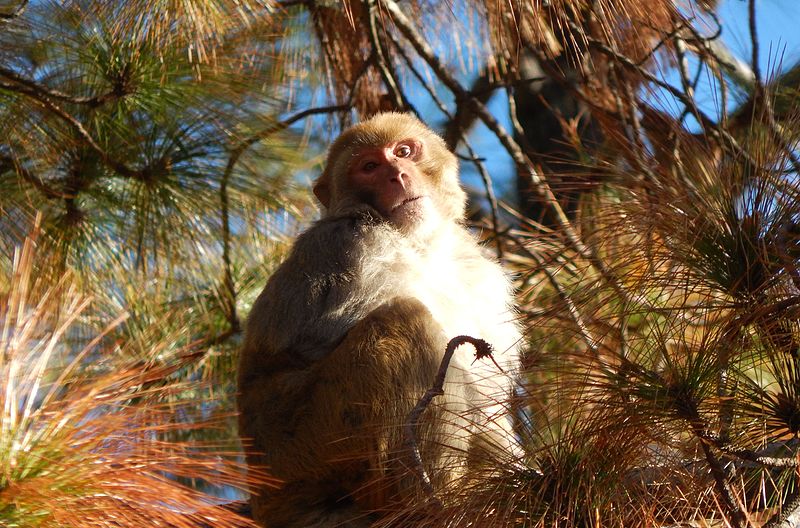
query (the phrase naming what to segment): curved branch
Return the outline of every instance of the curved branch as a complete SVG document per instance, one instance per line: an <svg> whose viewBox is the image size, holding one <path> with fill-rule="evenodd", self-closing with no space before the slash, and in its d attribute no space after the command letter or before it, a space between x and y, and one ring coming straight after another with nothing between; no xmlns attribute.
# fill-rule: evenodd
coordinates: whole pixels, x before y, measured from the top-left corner
<svg viewBox="0 0 800 528"><path fill-rule="evenodd" d="M253 145L258 142L273 134L286 129L296 122L313 115L346 111L351 109L350 104L340 104L321 107L309 108L298 112L285 119L271 125L243 140L229 149L232 156L236 155L237 158L245 151Z"/></svg>
<svg viewBox="0 0 800 528"><path fill-rule="evenodd" d="M453 337L448 343L432 386L427 390L407 416L403 431L403 447L410 458L412 469L417 475L425 491L434 504L441 506L441 502L435 497L434 490L430 478L424 468L418 445L416 430L422 415L435 396L444 395L444 384L446 376L453 354L459 346L467 343L472 344L476 352L476 359L489 358L493 360L492 356L493 348L489 343L482 339L464 335Z"/></svg>
<svg viewBox="0 0 800 528"><path fill-rule="evenodd" d="M230 149L230 155L221 179L220 188L220 207L223 241L223 301L229 326L229 332L234 333L238 332L241 326L236 307L236 300L237 294L231 268L231 234L229 212L228 186L233 170L244 152L253 145L271 135L287 128L296 122L312 115L342 111L349 109L349 105L334 105L330 106L305 109L256 133L242 141Z"/></svg>

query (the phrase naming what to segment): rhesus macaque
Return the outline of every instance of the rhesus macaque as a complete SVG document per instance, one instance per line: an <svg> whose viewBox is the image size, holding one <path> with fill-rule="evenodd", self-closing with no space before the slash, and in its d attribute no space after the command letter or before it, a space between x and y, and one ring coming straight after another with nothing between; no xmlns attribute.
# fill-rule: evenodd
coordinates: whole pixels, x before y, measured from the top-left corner
<svg viewBox="0 0 800 528"><path fill-rule="evenodd" d="M474 349L467 344L456 350L447 375L444 391L425 412L418 432L420 453L435 490L445 489L472 464L480 464L486 449L511 451L517 447L506 404L514 383L520 336L514 320L509 283L497 262L487 256L462 224L467 196L458 183L457 160L441 139L417 119L407 114L383 113L348 129L330 146L324 171L313 188L324 209L324 216L298 238L287 260L278 268L255 303L248 321L239 374L240 435L250 445L249 464L265 468L284 483L278 489L265 487L251 502L255 519L267 527L365 527L386 512L401 510L421 495L420 479L410 470L401 446L405 416L432 384L449 339L461 335L483 338L494 347L493 360L475 360Z"/></svg>

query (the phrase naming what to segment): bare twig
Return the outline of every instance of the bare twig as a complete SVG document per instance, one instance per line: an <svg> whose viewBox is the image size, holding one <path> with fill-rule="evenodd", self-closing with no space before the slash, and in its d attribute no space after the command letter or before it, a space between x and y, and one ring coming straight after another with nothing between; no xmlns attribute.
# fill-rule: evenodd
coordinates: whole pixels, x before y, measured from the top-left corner
<svg viewBox="0 0 800 528"><path fill-rule="evenodd" d="M378 33L378 26L377 21L378 9L377 0L365 0L367 14L368 30L369 39L372 45L375 62L384 84L389 91L392 98L394 107L399 110L411 109L411 105L405 97L403 92L400 88L395 74L390 64L387 51L383 42Z"/></svg>
<svg viewBox="0 0 800 528"><path fill-rule="evenodd" d="M467 137L462 135L462 141L469 154L470 159L477 169L484 185L486 192L486 196L490 206L490 212L497 256L501 261L504 257L504 253L499 223L498 209L497 202L491 178L482 159L478 157L470 142Z"/></svg>
<svg viewBox="0 0 800 528"><path fill-rule="evenodd" d="M469 343L475 347L477 359L492 358L492 348L490 344L482 339L461 335L451 339L448 343L432 386L428 389L408 415L405 421L403 439L403 447L409 458L411 468L418 477L425 492L429 495L429 499L436 505L441 506L440 502L436 497L431 480L424 467L419 448L416 431L421 417L435 396L444 395L444 384L448 368L455 350L461 345Z"/></svg>
<svg viewBox="0 0 800 528"><path fill-rule="evenodd" d="M751 65L753 72L756 84L760 85L762 79L760 69L759 47L759 42L757 34L755 0L748 0L748 21L751 41L752 57Z"/></svg>
<svg viewBox="0 0 800 528"><path fill-rule="evenodd" d="M518 108L516 100L515 91L513 85L508 85L506 88L507 100L509 107L509 114L514 132L519 139L521 146L528 155L533 155L533 149L526 137L524 129L519 119L517 108Z"/></svg>
<svg viewBox="0 0 800 528"><path fill-rule="evenodd" d="M469 154L468 160L474 164L480 175L486 191L486 197L489 203L495 243L498 258L502 259L504 255L501 237L499 235L500 230L499 223L499 215L497 202L491 178L486 169L482 159L478 157L475 151L467 137L465 132L462 128L460 131L462 141ZM414 66L413 63L398 43L392 38L393 44L411 72L431 97L434 102L443 114L452 122L454 117L437 95L434 88L419 72Z"/></svg>

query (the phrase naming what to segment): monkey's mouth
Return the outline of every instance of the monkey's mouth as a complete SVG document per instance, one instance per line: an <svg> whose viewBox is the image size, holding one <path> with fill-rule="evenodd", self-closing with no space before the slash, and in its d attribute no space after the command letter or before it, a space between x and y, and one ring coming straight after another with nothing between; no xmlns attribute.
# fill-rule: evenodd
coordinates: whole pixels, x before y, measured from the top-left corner
<svg viewBox="0 0 800 528"><path fill-rule="evenodd" d="M395 213L402 208L404 208L409 205L422 199L425 196L415 196L406 199L391 209L391 213Z"/></svg>

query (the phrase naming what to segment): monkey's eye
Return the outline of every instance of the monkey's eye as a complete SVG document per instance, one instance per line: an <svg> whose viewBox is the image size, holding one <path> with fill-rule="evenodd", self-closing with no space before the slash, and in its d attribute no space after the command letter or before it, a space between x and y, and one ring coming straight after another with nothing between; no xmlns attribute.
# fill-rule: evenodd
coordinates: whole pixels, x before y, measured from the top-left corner
<svg viewBox="0 0 800 528"><path fill-rule="evenodd" d="M406 158L412 155L413 151L410 145L404 144L400 144L395 150L395 156L402 158Z"/></svg>
<svg viewBox="0 0 800 528"><path fill-rule="evenodd" d="M378 167L378 163L377 163L373 161L368 161L362 165L362 170L368 172L373 170Z"/></svg>

